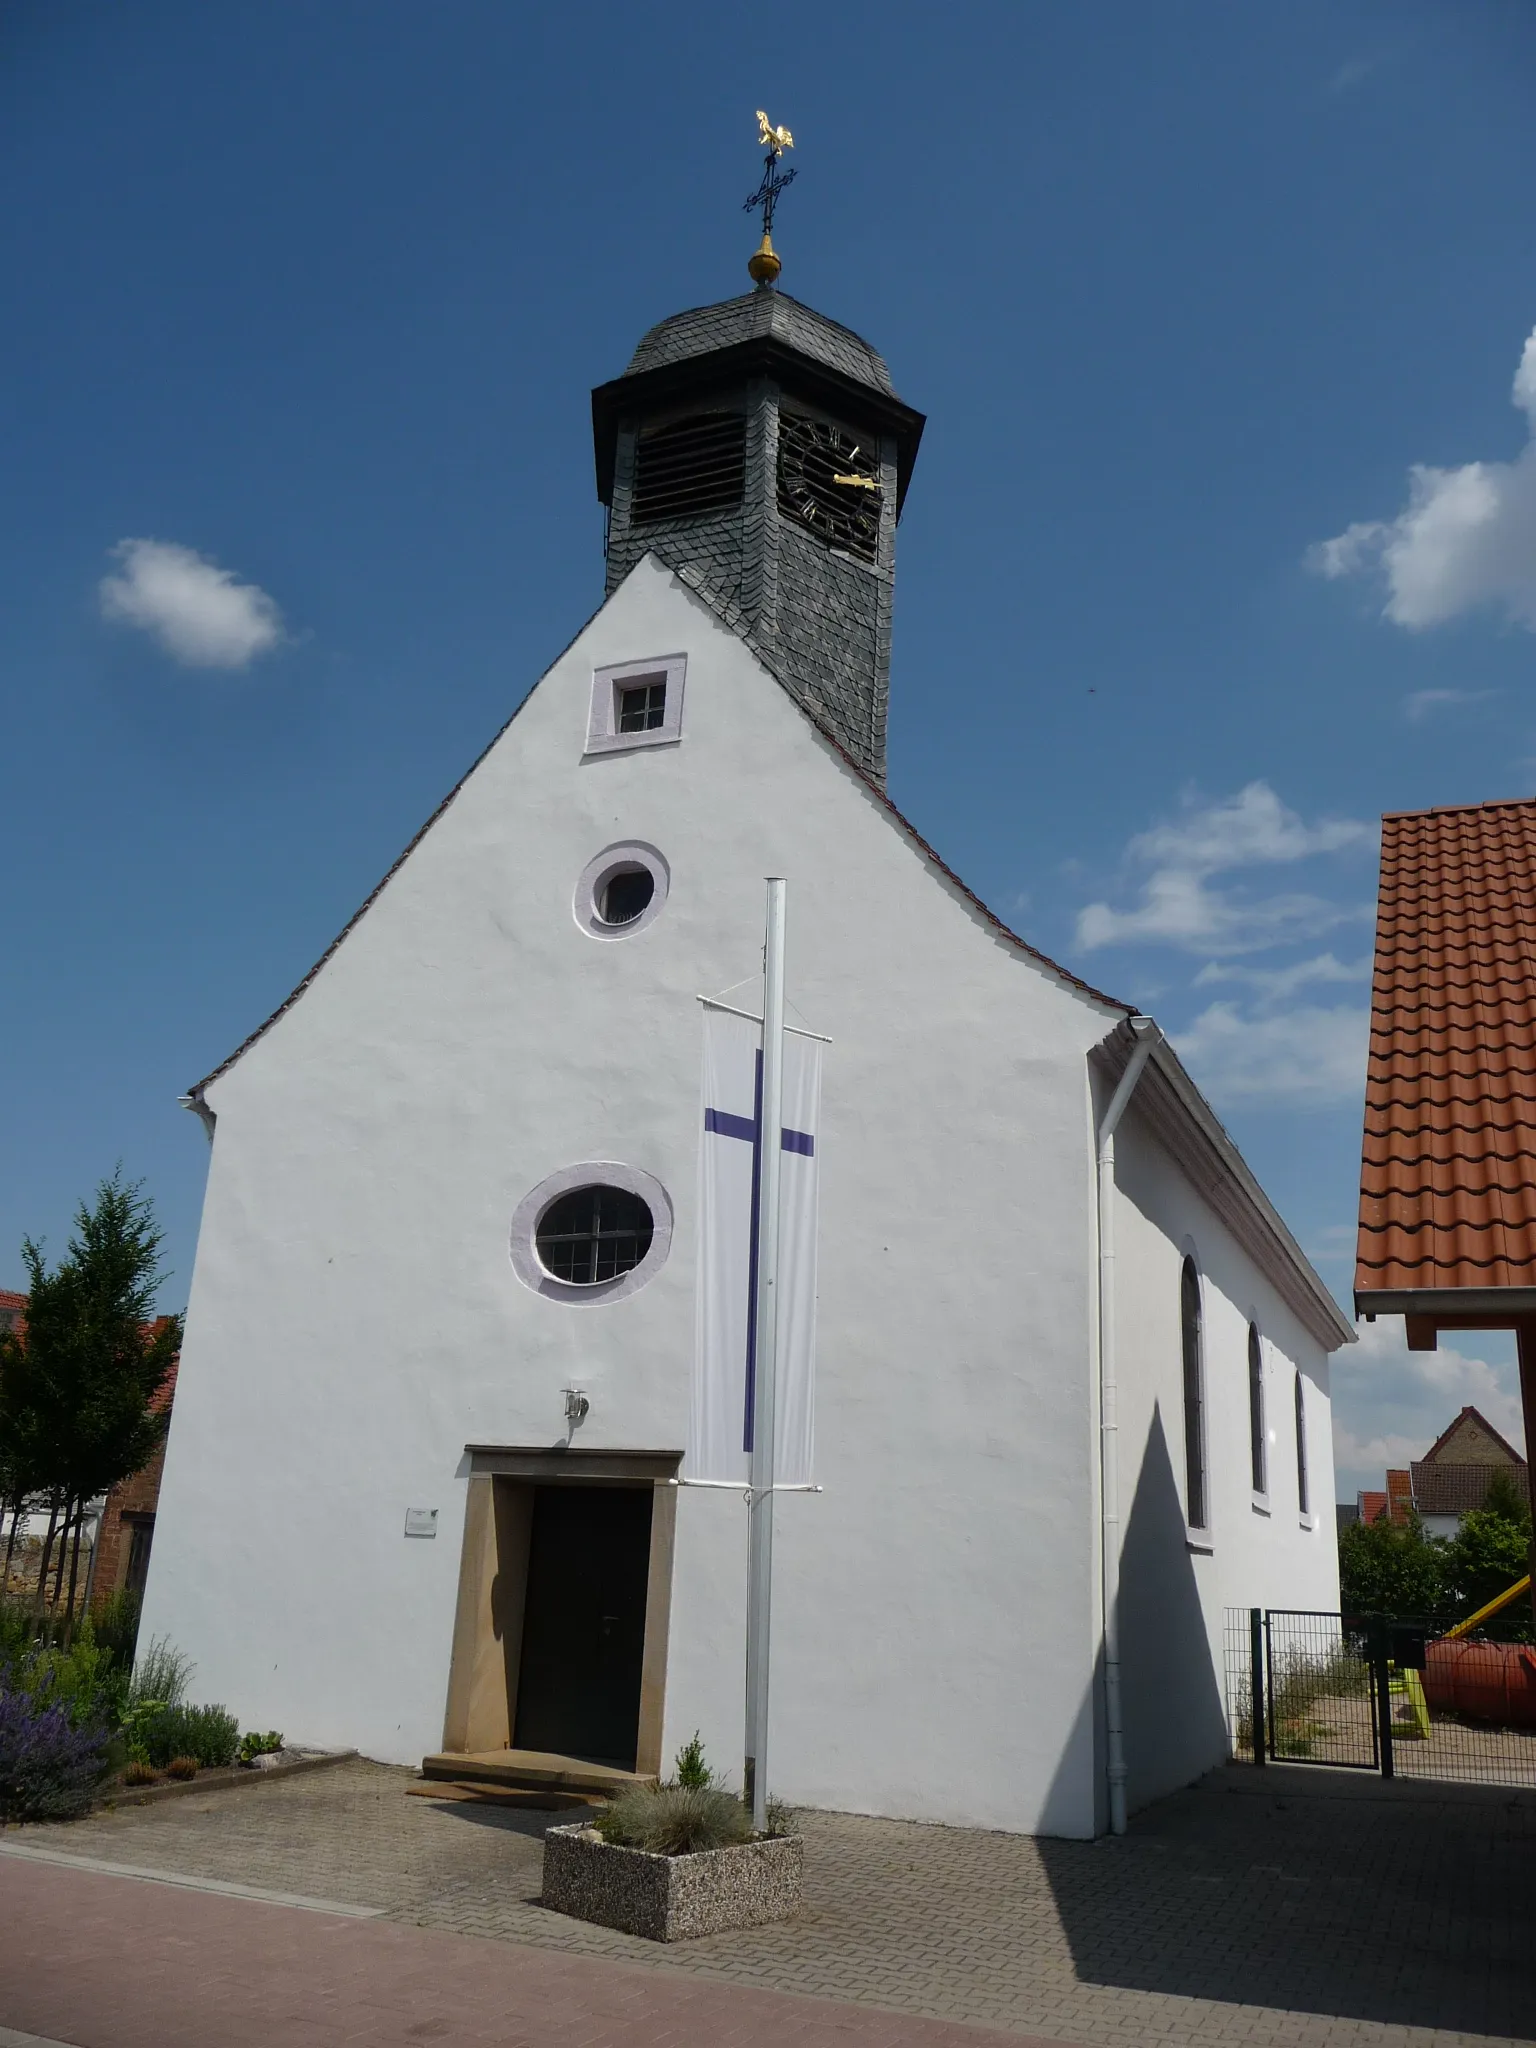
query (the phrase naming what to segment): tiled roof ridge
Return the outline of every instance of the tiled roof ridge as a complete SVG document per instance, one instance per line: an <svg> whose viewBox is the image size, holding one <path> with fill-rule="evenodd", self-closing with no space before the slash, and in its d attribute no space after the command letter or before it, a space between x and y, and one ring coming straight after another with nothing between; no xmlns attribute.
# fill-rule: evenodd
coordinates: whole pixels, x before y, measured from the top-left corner
<svg viewBox="0 0 1536 2048"><path fill-rule="evenodd" d="M1460 805L1435 806L1416 810L1391 811L1381 814L1383 825L1419 819L1477 815L1501 811L1516 810L1529 812L1536 825L1536 797L1494 800Z"/></svg>

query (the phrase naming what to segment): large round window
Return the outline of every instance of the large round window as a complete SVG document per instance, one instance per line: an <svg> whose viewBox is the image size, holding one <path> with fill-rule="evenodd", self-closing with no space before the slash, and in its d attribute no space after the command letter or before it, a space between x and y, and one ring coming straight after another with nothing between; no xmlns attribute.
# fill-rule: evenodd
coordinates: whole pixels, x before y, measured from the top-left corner
<svg viewBox="0 0 1536 2048"><path fill-rule="evenodd" d="M547 1298L582 1304L621 1300L646 1285L667 1260L673 1229L673 1206L665 1188L652 1174L615 1161L590 1161L551 1173L521 1199L512 1218L509 1247L513 1268L524 1285Z"/></svg>
<svg viewBox="0 0 1536 2048"><path fill-rule="evenodd" d="M571 1284L592 1285L613 1279L636 1268L650 1248L654 1234L652 1213L640 1195L610 1186L594 1185L573 1190L557 1199L541 1214L534 1240L540 1262L551 1276Z"/></svg>

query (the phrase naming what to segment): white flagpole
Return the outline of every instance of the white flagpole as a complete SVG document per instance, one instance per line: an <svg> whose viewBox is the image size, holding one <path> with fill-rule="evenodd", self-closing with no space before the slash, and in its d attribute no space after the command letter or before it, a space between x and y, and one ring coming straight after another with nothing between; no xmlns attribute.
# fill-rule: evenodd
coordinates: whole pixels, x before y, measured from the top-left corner
<svg viewBox="0 0 1536 2048"><path fill-rule="evenodd" d="M785 880L771 877L767 882L761 1101L757 1284L754 1304L755 1374L750 1486L751 1492L746 1693L745 1797L751 1808L754 1829L761 1831L766 1823L777 1332L784 1025Z"/></svg>

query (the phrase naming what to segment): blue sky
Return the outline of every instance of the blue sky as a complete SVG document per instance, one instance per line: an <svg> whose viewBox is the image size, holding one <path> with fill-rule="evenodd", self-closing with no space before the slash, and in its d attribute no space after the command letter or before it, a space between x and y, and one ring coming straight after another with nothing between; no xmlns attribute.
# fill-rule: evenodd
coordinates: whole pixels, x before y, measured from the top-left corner
<svg viewBox="0 0 1536 2048"><path fill-rule="evenodd" d="M786 288L873 339L929 425L900 536L890 782L895 799L977 889L1037 943L1166 1024L1310 1252L1348 1298L1378 813L1532 792L1536 723L1528 689L1536 600L1536 352L1530 192L1536 188L1536 18L1525 4L1047 5L513 8L502 0L226 0L220 5L13 0L0 19L0 264L11 286L0 334L0 672L6 744L0 870L9 969L0 996L0 1284L15 1284L24 1230L62 1244L73 1203L118 1161L146 1180L170 1232L169 1306L186 1299L207 1147L176 1099L284 996L601 595L587 396L657 317L743 288L757 105L796 130L799 179L779 214ZM1342 1491L1425 1445L1466 1399L1513 1426L1512 1371L1497 1347L1409 1361L1385 1323L1338 1368Z"/></svg>

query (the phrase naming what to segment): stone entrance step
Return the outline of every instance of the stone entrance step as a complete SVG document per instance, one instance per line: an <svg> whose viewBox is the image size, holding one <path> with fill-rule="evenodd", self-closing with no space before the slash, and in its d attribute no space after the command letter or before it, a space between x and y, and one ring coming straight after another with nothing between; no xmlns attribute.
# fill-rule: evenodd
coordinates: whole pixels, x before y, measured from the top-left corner
<svg viewBox="0 0 1536 2048"><path fill-rule="evenodd" d="M604 1800L634 1785L654 1785L655 1776L604 1766L559 1754L507 1748L489 1752L443 1753L423 1758L422 1780L460 1788L463 1796L473 1796L478 1787L491 1792L550 1795L550 1805ZM533 1799L520 1799L517 1804L534 1804Z"/></svg>

